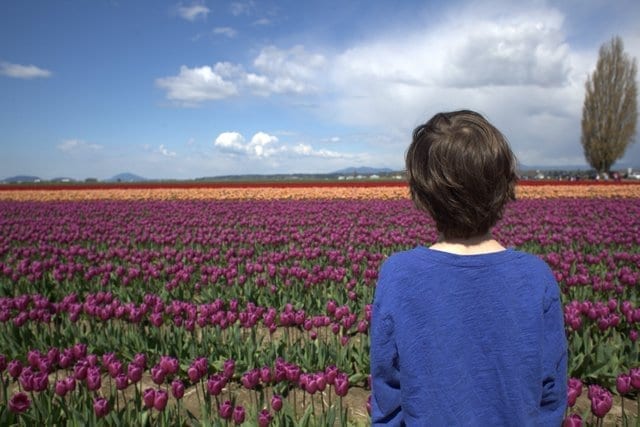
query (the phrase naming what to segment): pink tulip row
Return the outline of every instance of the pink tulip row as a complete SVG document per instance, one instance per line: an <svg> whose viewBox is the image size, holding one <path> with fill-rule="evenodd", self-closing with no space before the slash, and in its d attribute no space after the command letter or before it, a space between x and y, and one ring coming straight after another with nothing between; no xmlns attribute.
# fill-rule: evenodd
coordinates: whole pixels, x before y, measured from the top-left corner
<svg viewBox="0 0 640 427"><path fill-rule="evenodd" d="M100 356L87 352L87 346L80 343L65 349L52 348L44 354L35 349L28 352L25 363L17 359L9 360L0 353L0 379L5 387L15 382L15 390L8 402L9 409L17 414L27 411L31 405L28 394L49 392L64 398L74 391L83 389L93 394L95 414L99 419L110 412L108 398L112 392L109 388L113 380L116 392L123 392L130 387L140 388L145 372L157 387L145 387L141 395L143 408L164 411L169 399L169 390L176 402L184 397L186 388L193 386L202 388L209 396L217 398L225 393L230 397L232 392L229 386L233 383L247 390L284 388L285 392L295 388L311 395L331 390L339 397L346 396L350 387L348 375L332 365L319 372L304 372L299 365L277 358L273 364L251 369L241 374L236 371L236 361L227 359L218 373L205 357L196 357L183 372L177 358L170 356L162 356L150 367L148 355L139 352L129 363L122 362L114 353L106 353ZM244 406L234 405L227 399L218 408L218 415L223 419L233 419L238 425L244 421ZM283 396L275 392L271 397L271 408L277 412L283 407ZM261 425L268 425L273 416L267 409L262 409L258 415ZM50 383L52 374L56 374L54 384Z"/></svg>
<svg viewBox="0 0 640 427"><path fill-rule="evenodd" d="M564 315L565 323L571 330L576 331L580 329L583 325L584 320L588 320L596 323L600 331L605 331L610 328L615 328L619 326L621 322L625 322L629 328L638 328L640 324L640 307L634 307L633 302L627 300L620 302L612 298L606 302L598 301L594 302L590 301L584 301L580 302L575 300L570 302L564 306ZM629 332L629 337L633 343L638 339L638 329L631 329Z"/></svg>
<svg viewBox="0 0 640 427"><path fill-rule="evenodd" d="M367 333L371 316L371 305L367 303L361 316L352 312L348 305L339 305L333 300L329 300L326 305L326 314L318 315L309 315L302 309L294 309L293 304L286 304L283 310L279 311L272 307L261 307L249 302L242 310L237 300L231 300L227 303L219 299L210 303L200 304L176 300L166 303L157 295L147 294L141 304L128 302L124 303L109 292L101 291L95 294L87 294L82 302L75 293L67 295L61 302L53 302L41 295L23 295L16 297L0 297L0 323L11 321L14 325L19 327L30 321L49 323L56 316L67 314L71 322L76 322L83 316L101 321L107 321L115 319L136 324L145 321L156 327L160 327L168 321L175 327L183 327L188 331L193 331L196 326L202 328L213 326L223 329L238 324L243 328L250 329L261 325L273 333L279 327L298 327L310 332L312 338L316 337L318 328L328 327L335 335L347 335L353 333L352 328L359 333Z"/></svg>

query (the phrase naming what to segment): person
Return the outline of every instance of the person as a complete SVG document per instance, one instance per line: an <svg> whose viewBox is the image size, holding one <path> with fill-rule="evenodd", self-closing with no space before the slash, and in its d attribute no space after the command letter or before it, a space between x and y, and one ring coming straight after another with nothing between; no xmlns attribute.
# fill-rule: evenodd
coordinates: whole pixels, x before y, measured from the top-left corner
<svg viewBox="0 0 640 427"><path fill-rule="evenodd" d="M503 246L492 237L491 229L502 216L506 202L515 199L515 158L504 136L479 113L465 110L438 114L414 130L413 139L406 154L406 166L411 197L416 207L432 216L439 234L439 240L429 247L421 246L391 255L381 266L372 309L370 364L371 372L371 415L373 426L450 426L461 425L484 426L559 426L562 422L567 400L567 347L559 287L549 267L536 256Z"/></svg>

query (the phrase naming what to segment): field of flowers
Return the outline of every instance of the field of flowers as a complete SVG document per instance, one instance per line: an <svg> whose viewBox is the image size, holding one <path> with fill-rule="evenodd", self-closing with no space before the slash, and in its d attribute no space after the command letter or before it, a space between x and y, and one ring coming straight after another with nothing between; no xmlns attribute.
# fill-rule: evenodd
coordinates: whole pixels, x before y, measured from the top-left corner
<svg viewBox="0 0 640 427"><path fill-rule="evenodd" d="M380 263L394 251L434 242L437 236L432 222L413 208L402 183L370 185L239 185L80 187L3 187L0 195L0 425L54 424L95 425L368 425L370 308ZM552 268L563 290L566 329L570 347L570 371L568 424L636 425L640 408L640 356L638 338L640 327L640 184L519 185L518 186L518 201L511 204L494 233L503 244L539 254Z"/></svg>

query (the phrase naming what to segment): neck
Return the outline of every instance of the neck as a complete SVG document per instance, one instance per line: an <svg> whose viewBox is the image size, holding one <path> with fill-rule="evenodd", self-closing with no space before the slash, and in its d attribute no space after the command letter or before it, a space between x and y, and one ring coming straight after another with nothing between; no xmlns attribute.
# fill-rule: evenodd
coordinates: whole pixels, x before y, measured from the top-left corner
<svg viewBox="0 0 640 427"><path fill-rule="evenodd" d="M486 233L486 234L469 238L448 238L441 234L438 241L430 247L431 249L462 255L481 254L497 252L505 250L503 246L493 238L490 232Z"/></svg>

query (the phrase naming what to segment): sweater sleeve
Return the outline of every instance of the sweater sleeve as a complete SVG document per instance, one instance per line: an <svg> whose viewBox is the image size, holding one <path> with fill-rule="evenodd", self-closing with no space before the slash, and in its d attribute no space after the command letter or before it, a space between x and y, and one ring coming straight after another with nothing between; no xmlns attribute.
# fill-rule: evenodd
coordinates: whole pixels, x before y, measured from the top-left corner
<svg viewBox="0 0 640 427"><path fill-rule="evenodd" d="M389 290L393 289L394 281L388 260L381 269L375 292L370 333L371 345L370 355L372 392L371 405L372 426L401 425L401 397L398 366L398 355L394 337L394 321L389 306L390 302Z"/></svg>
<svg viewBox="0 0 640 427"><path fill-rule="evenodd" d="M553 278L545 291L544 312L544 336L542 353L543 367L542 390L540 405L541 425L561 425L567 403L567 346L559 288L557 282Z"/></svg>

